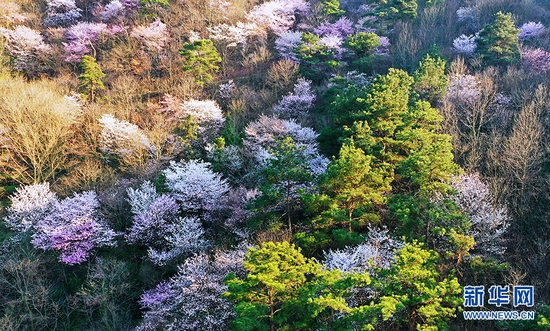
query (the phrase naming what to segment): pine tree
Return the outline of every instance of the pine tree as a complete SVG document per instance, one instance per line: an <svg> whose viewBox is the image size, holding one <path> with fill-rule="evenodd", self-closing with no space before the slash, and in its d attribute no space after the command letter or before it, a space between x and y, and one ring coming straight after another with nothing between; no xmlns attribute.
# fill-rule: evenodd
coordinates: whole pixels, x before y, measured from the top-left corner
<svg viewBox="0 0 550 331"><path fill-rule="evenodd" d="M445 74L445 67L446 63L445 60L439 57L431 57L428 53L421 62L419 68L414 75L414 89L423 99L432 103L443 96L447 90L447 77Z"/></svg>
<svg viewBox="0 0 550 331"><path fill-rule="evenodd" d="M104 85L101 79L106 76L97 62L95 58L87 55L85 55L80 63L80 67L81 67L83 71L79 78L81 82L80 86L83 90L83 97L87 99L91 102L95 101L96 93L97 89L104 89Z"/></svg>
<svg viewBox="0 0 550 331"><path fill-rule="evenodd" d="M217 72L220 67L216 65L222 61L222 60L213 44L212 40L205 39L201 39L193 42L184 44L180 54L185 58L183 68L184 71L191 71L194 75L197 83L201 85L212 80L213 78L211 72Z"/></svg>
<svg viewBox="0 0 550 331"><path fill-rule="evenodd" d="M499 11L495 16L494 22L485 26L479 33L479 38L477 39L478 47L477 49L486 63L490 65L495 64L507 64L518 60L520 56L519 49L518 38L520 30L515 27L513 22L511 13L505 14Z"/></svg>

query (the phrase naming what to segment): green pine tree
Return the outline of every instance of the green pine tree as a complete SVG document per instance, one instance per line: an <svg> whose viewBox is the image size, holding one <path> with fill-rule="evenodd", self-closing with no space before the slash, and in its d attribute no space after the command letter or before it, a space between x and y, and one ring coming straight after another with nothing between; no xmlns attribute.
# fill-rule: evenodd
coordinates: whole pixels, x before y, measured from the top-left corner
<svg viewBox="0 0 550 331"><path fill-rule="evenodd" d="M514 25L511 13L505 14L499 11L495 16L493 23L485 26L479 33L479 37L477 40L478 46L477 50L481 55L484 61L489 65L498 64L506 64L514 62L518 60L520 56L518 40L519 33L520 31Z"/></svg>
<svg viewBox="0 0 550 331"><path fill-rule="evenodd" d="M201 85L202 85L206 82L210 82L213 78L210 72L217 72L220 67L216 65L222 61L222 60L213 44L212 40L202 39L191 43L185 43L180 53L184 58L183 71L191 71L195 77L195 81Z"/></svg>
<svg viewBox="0 0 550 331"><path fill-rule="evenodd" d="M424 100L428 101L433 104L437 100L445 95L447 88L447 77L445 74L445 68L446 64L445 60L439 57L431 57L428 53L420 63L420 68L414 73L414 89L420 96Z"/></svg>
<svg viewBox="0 0 550 331"><path fill-rule="evenodd" d="M411 244L407 244L397 253L396 264L388 270L382 270L379 275L380 279L376 284L381 292L380 304L383 308L385 320L392 315L396 323L403 325L408 325L408 330L427 331L440 331L449 330L449 320L454 317L458 307L462 302L460 294L463 290L455 277L441 275L437 270L439 256L435 251L425 249L421 244L414 242Z"/></svg>
<svg viewBox="0 0 550 331"><path fill-rule="evenodd" d="M80 66L82 70L82 74L78 77L80 81L80 85L83 91L82 95L91 102L95 101L97 89L104 89L104 85L101 79L106 76L97 62L95 58L87 55L85 55L80 62Z"/></svg>

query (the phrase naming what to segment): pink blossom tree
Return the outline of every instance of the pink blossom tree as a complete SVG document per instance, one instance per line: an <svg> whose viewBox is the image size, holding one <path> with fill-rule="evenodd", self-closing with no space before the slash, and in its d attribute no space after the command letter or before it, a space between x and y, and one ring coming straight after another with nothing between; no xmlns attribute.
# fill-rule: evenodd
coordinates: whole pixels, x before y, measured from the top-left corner
<svg viewBox="0 0 550 331"><path fill-rule="evenodd" d="M73 196L57 202L50 212L36 224L35 228L36 232L32 235L32 243L35 248L39 248L45 250L52 250L61 252L59 261L71 265L79 264L86 261L90 255L92 250L98 247L107 246L112 246L115 244L114 239L117 235L98 215L99 202L94 191L87 191Z"/></svg>
<svg viewBox="0 0 550 331"><path fill-rule="evenodd" d="M539 48L535 49L527 49L521 52L523 65L532 73L537 74L542 74L547 72L550 68L550 53L543 50Z"/></svg>
<svg viewBox="0 0 550 331"><path fill-rule="evenodd" d="M6 48L12 59L12 63L15 70L30 73L41 70L41 67L53 49L43 41L43 37L40 32L27 27L25 26L19 25L10 30L0 27L0 33L7 41Z"/></svg>
<svg viewBox="0 0 550 331"><path fill-rule="evenodd" d="M355 33L354 25L352 21L346 17L342 17L333 23L327 22L322 23L320 26L314 29L314 33L320 36L338 36L344 38L351 34Z"/></svg>
<svg viewBox="0 0 550 331"><path fill-rule="evenodd" d="M253 8L246 16L248 20L267 30L271 31L277 35L279 35L290 30L295 23L297 14L306 14L310 9L309 3L303 0L273 0L264 3Z"/></svg>
<svg viewBox="0 0 550 331"><path fill-rule="evenodd" d="M170 40L170 36L168 32L166 24L162 23L158 18L147 26L141 25L135 27L130 34L130 36L139 39L143 45L144 49L149 52L154 52L158 53L162 52L164 48Z"/></svg>
<svg viewBox="0 0 550 331"><path fill-rule="evenodd" d="M288 119L292 118L303 119L307 116L308 111L312 108L316 97L311 88L311 81L301 78L295 84L293 92L283 97L283 98L273 109L274 113L283 118Z"/></svg>
<svg viewBox="0 0 550 331"><path fill-rule="evenodd" d="M96 23L82 22L70 27L65 34L68 43L63 43L66 55L65 56L65 61L72 63L79 63L82 59L83 56L89 54L93 48L93 43L98 41L102 36L106 36L110 34L110 31L105 23Z"/></svg>

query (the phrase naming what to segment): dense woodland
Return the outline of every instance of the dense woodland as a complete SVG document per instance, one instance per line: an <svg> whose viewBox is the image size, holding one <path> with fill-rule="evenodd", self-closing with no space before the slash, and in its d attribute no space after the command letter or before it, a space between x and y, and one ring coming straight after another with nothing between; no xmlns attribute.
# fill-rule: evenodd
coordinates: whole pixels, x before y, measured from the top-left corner
<svg viewBox="0 0 550 331"><path fill-rule="evenodd" d="M546 0L154 0L0 0L0 311L0 330L259 330L488 330L517 331L550 330L550 221L550 86L550 2ZM534 285L536 320L500 322L463 320L463 287L467 285Z"/></svg>

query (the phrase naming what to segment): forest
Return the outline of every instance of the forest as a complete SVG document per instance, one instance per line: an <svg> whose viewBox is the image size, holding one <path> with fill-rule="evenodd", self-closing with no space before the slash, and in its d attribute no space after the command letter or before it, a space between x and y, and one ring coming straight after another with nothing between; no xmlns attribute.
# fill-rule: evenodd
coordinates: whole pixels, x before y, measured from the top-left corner
<svg viewBox="0 0 550 331"><path fill-rule="evenodd" d="M539 0L0 0L0 330L225 331L328 330L423 331L527 331L550 330L550 195L550 66L550 1ZM465 317L467 312L531 312L535 318L503 320L472 320ZM515 291L531 287L531 298Z"/></svg>

